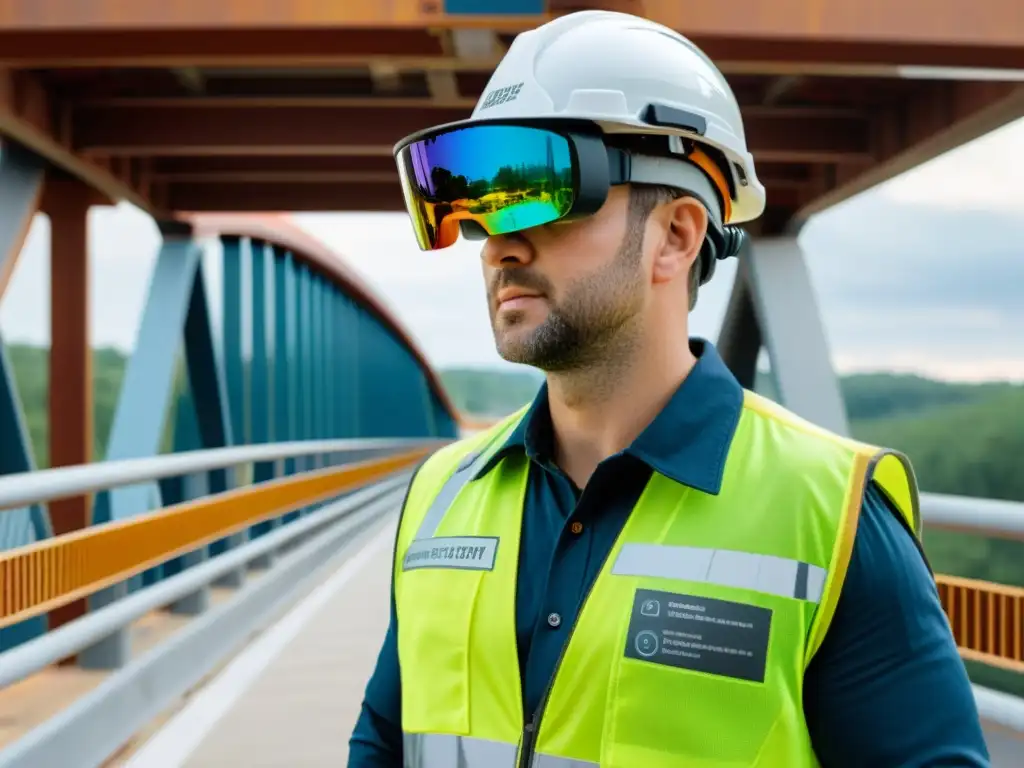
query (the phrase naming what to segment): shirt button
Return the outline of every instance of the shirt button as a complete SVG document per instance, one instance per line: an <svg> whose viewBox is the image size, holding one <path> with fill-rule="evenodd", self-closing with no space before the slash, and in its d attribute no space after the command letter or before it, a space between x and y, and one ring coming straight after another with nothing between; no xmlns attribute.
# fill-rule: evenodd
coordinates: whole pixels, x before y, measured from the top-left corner
<svg viewBox="0 0 1024 768"><path fill-rule="evenodd" d="M581 533L583 529L583 525L580 521L575 521L571 523L570 529L572 533L577 535Z"/></svg>
<svg viewBox="0 0 1024 768"><path fill-rule="evenodd" d="M561 623L561 618L558 613L552 612L547 616L547 622L551 628L558 628Z"/></svg>

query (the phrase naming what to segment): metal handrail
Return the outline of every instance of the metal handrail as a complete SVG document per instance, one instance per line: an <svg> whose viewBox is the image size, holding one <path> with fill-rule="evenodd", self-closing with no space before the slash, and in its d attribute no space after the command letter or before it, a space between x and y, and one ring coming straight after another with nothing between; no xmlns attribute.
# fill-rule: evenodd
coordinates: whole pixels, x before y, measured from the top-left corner
<svg viewBox="0 0 1024 768"><path fill-rule="evenodd" d="M275 461L326 454L341 454L372 450L400 449L446 443L445 439L383 439L350 439L307 441L295 441L189 451L150 457L120 460L37 470L0 477L0 511L21 508L33 504L171 477L185 475L252 463Z"/></svg>
<svg viewBox="0 0 1024 768"><path fill-rule="evenodd" d="M156 609L169 604L213 582L225 574L250 562L261 555L279 550L284 546L366 505L391 497L408 482L409 474L405 470L397 475L355 492L341 501L191 568L49 632L35 640L0 654L0 689L12 684L85 648Z"/></svg>
<svg viewBox="0 0 1024 768"><path fill-rule="evenodd" d="M71 754L77 766L104 766L144 727L177 702L306 591L322 568L347 557L346 547L358 541L358 537L375 528L400 506L409 472L404 479L375 494L371 499L361 491L310 514L309 518L282 528L223 557L255 556L259 541L274 536L279 545L287 534L294 546L263 576L247 584L234 595L99 682L92 689L0 751L0 768L32 768L67 764ZM192 569L95 612L95 617L106 611L104 621L110 626L138 611L147 599L144 594L154 590L154 597L167 598L173 578L175 594L198 581L214 577L212 563L196 566L190 583L184 578ZM48 641L42 637L25 646L24 655L19 655L20 647L0 656L1 666L43 661L40 650ZM54 631L53 636L63 633L65 647L73 647L74 633L83 633L91 620L94 633L98 620L85 617ZM37 645L34 659L27 645ZM50 658L58 648L49 646Z"/></svg>
<svg viewBox="0 0 1024 768"><path fill-rule="evenodd" d="M933 529L1004 539L1024 541L1024 503L1019 502L942 494L921 493L921 510L926 530Z"/></svg>

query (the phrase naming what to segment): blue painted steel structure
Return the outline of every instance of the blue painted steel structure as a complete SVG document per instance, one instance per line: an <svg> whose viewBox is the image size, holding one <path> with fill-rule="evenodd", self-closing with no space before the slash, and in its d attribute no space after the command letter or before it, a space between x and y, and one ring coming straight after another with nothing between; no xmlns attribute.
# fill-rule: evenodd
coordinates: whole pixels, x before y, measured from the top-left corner
<svg viewBox="0 0 1024 768"><path fill-rule="evenodd" d="M10 142L4 142L0 147L0 300L5 288L4 276L12 267L22 245L21 235L25 230L25 222L34 214L44 182L45 163L35 155ZM0 475L32 471L37 467L12 366L0 335ZM46 511L35 505L29 509L13 510L0 514L0 548L17 547L53 534ZM20 643L46 630L45 618L35 618L0 630L0 649Z"/></svg>
<svg viewBox="0 0 1024 768"><path fill-rule="evenodd" d="M444 12L453 15L477 15L481 14L496 15L540 15L546 12L547 3L543 0L444 0Z"/></svg>
<svg viewBox="0 0 1024 768"><path fill-rule="evenodd" d="M162 224L164 240L152 274L135 349L128 362L105 454L111 460L150 456L158 453L274 441L360 437L455 437L457 420L434 375L397 323L336 256L312 255L295 248L294 232L275 243L273 224L260 228L255 237L244 232L246 217L238 217L239 226L212 233L195 221ZM334 457L311 457L254 466L251 477L235 477L232 471L218 470L201 477L181 477L97 494L92 523L115 522L242 483L257 482L327 465ZM0 345L0 474L34 470L31 447L10 366ZM128 584L116 585L90 598L94 608L224 551L248 536L260 536L308 511L299 510L153 568ZM0 549L20 547L51 535L46 511L0 513ZM45 632L44 619L0 631L0 651ZM109 638L82 656L109 660L86 665L108 666L111 655L123 654L124 638ZM219 274L219 313L208 288Z"/></svg>

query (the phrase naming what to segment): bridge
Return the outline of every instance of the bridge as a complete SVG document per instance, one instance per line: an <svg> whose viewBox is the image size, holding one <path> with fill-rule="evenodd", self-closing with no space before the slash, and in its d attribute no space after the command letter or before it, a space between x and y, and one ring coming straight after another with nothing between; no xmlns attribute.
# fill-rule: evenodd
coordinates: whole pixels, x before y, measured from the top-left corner
<svg viewBox="0 0 1024 768"><path fill-rule="evenodd" d="M466 116L515 33L580 5L562 0L398 0L388 3L231 3L161 0L114 3L33 0L0 3L0 299L37 215L50 222L48 467L37 467L10 358L0 353L0 766L339 765L387 619L388 553L403 488L418 460L473 426L453 407L433 368L400 319L340 255L297 227L282 211L401 211L402 198L390 150L396 139L420 127ZM905 0L901 3L801 0L773 4L769 15L756 0L693 4L662 0L607 0L587 6L636 12L686 32L720 65L738 96L769 204L741 261L717 345L742 384L754 389L757 357L767 349L780 402L813 422L847 433L847 418L797 233L809 217L1024 115L1024 22L1018 0ZM90 208L126 202L151 215L163 236L110 431L97 461L90 348L87 215ZM938 574L939 593L964 659L1024 673L1024 589ZM1024 504L924 494L924 528L1024 541ZM1017 765L1024 746L1024 701L975 686L995 765Z"/></svg>

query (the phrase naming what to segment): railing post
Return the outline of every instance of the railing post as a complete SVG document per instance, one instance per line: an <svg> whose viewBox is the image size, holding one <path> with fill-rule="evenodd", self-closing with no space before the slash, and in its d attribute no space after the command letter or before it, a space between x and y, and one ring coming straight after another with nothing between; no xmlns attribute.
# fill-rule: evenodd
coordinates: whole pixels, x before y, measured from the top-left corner
<svg viewBox="0 0 1024 768"><path fill-rule="evenodd" d="M180 395L175 411L174 452L202 449L202 442L191 392L187 390ZM174 477L161 484L164 506L199 498L209 493L208 473L198 473L180 477ZM181 615L198 615L207 610L210 604L210 586L205 586L167 606L170 613ZM204 546L176 558L176 570L184 570L197 566L209 558L208 547Z"/></svg>
<svg viewBox="0 0 1024 768"><path fill-rule="evenodd" d="M210 587L203 587L179 599L168 607L170 612L179 615L193 616L201 614L209 609L211 596ZM189 499L200 498L208 493L207 475L202 473L183 478L182 484L185 498ZM182 555L182 568L194 567L209 559L207 547L204 547Z"/></svg>

